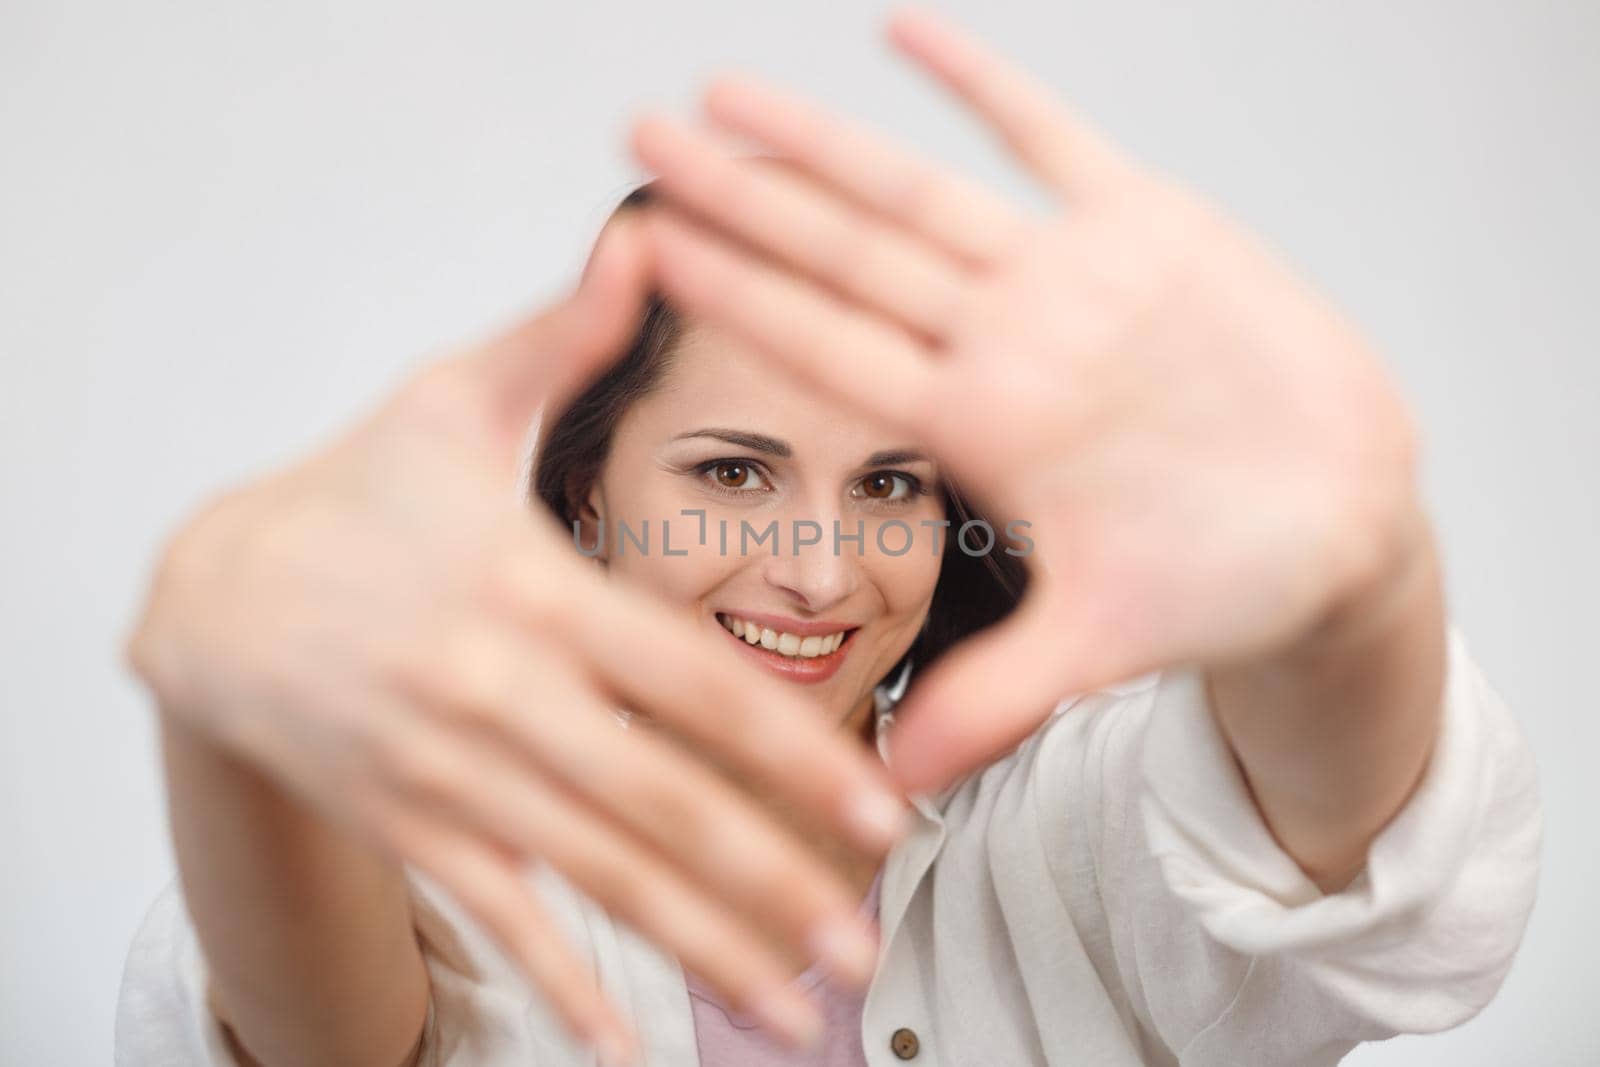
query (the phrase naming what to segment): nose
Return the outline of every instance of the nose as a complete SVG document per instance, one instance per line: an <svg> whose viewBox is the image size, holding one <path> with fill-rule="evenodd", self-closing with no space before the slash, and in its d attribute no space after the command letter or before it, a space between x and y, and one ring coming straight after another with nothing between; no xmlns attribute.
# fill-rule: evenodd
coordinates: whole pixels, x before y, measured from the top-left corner
<svg viewBox="0 0 1600 1067"><path fill-rule="evenodd" d="M862 556L857 553L857 542L849 540L856 532L854 522L847 522L834 513L784 518L778 541L778 554L763 561L762 574L768 585L783 592L799 610L820 613L851 596L860 585ZM836 541L834 532L837 525L841 537Z"/></svg>

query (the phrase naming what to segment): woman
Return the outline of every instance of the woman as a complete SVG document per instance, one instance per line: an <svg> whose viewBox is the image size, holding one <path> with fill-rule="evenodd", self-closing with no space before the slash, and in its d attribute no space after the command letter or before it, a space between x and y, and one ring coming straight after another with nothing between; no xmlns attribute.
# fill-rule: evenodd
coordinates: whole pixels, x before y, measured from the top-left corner
<svg viewBox="0 0 1600 1067"><path fill-rule="evenodd" d="M1182 191L1136 167L1003 63L926 15L895 20L896 43L967 99L1065 203L1061 217L1037 221L863 132L751 81L724 81L706 101L710 119L784 161L725 160L698 131L656 118L635 132L662 201L609 226L575 296L499 341L437 365L325 453L217 502L175 538L129 652L160 702L184 895L164 896L134 945L119 1018L122 1063L450 1064L703 1063L1330 1063L1360 1041L1457 1025L1487 1004L1508 969L1535 894L1540 817L1532 762L1515 724L1447 626L1435 546L1415 491L1415 446L1403 404L1360 339L1258 248ZM503 497L529 412L550 412L533 468L537 495L578 537L511 511ZM968 495L1013 541L917 539L969 518ZM647 287L665 295L619 364L581 388L632 327ZM791 1060L746 1029L753 1021L814 1050ZM781 552L722 541L774 525ZM904 826L884 772L872 745L914 808ZM821 977L825 1016L798 995Z"/></svg>

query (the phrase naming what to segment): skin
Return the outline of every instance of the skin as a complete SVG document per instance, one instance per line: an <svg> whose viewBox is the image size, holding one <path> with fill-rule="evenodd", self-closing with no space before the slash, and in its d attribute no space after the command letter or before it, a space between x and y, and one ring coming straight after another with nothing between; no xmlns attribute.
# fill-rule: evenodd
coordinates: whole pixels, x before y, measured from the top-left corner
<svg viewBox="0 0 1600 1067"><path fill-rule="evenodd" d="M892 466L867 466L873 453L910 451L905 440L873 420L772 370L764 359L724 333L701 327L685 331L657 390L632 405L615 430L608 459L589 497L579 533L583 546L604 545L596 558L612 578L647 591L720 641L728 641L717 613L838 621L854 628L843 665L832 677L818 684L790 683L821 719L871 743L873 688L913 643L928 612L940 571L940 557L931 550L931 530L918 524L947 517L937 487L940 472L931 458L903 458ZM836 837L801 811L786 809L786 816L814 847L833 857L859 893L864 894L879 865L838 847ZM912 550L896 556L876 550L879 525L896 518L915 531ZM777 552L756 546L742 555L738 541L741 520L757 531L776 520L780 539ZM789 539L796 519L816 522L824 532L820 543L795 550ZM641 532L650 523L651 553L619 549L619 523ZM851 534L859 521L865 536L861 553L848 541L833 553L832 524ZM765 437L789 455L725 439L728 430ZM699 546L700 519L682 515L685 510L705 511L706 545ZM685 556L665 556L660 531L664 520L670 529L666 542ZM726 523L729 551L720 551L717 530ZM902 542L885 531L885 543L897 549Z"/></svg>
<svg viewBox="0 0 1600 1067"><path fill-rule="evenodd" d="M634 146L672 202L642 233L612 234L578 294L504 337L429 368L328 450L220 499L179 532L160 568L128 655L160 705L180 866L223 1018L260 1063L397 1064L415 1043L428 993L396 864L418 863L475 913L575 1029L624 1056L630 1039L518 878L519 861L542 856L721 988L784 1033L805 1032L804 1008L780 999L794 959L851 921L861 882L809 847L814 820L876 861L895 834L863 814L885 784L849 730L865 696L846 682L803 696L740 658L710 617L723 606L849 615L866 623L858 686L910 644L931 584L826 559L610 561L628 580L610 581L506 500L528 415L595 369L636 316L646 271L704 331L679 386L623 429L630 462L609 467L589 502L596 521L694 498L660 453L673 404L729 422L755 409L794 446L775 495L748 508L846 514L848 475L868 450L918 441L988 514L1030 521L1032 582L1018 613L955 649L918 680L896 726L894 772L903 788L925 791L993 758L1038 726L1060 695L1166 666L1196 666L1266 824L1319 887L1340 889L1423 774L1438 729L1445 620L1437 551L1415 487L1415 431L1394 387L1360 336L1250 237L1177 184L1133 163L1025 76L932 16L909 13L890 23L894 43L974 108L1065 209L1037 218L863 130L747 78L717 84L705 117L788 161L779 167L725 159L702 131L656 118L640 125ZM765 390L784 372L843 401L862 421L828 412L836 436L814 437L802 402L730 409L718 370ZM620 699L661 729L617 730L610 710ZM724 772L804 814L777 818Z"/></svg>
<svg viewBox="0 0 1600 1067"><path fill-rule="evenodd" d="M605 234L578 292L501 336L426 367L328 447L274 474L220 495L182 527L166 548L126 652L159 707L174 839L185 896L207 961L211 999L248 1063L391 1067L412 1057L430 995L400 864L427 873L493 937L578 1036L596 1044L607 1062L627 1062L637 1042L521 876L524 863L542 859L787 1040L803 1042L818 1029L817 1009L788 985L797 960L825 960L847 983L865 984L876 958L872 930L857 917L858 885L836 862L841 850L876 863L900 833L905 802L890 790L881 761L725 640L583 560L554 520L541 520L515 493L525 431L538 404L557 403L622 345L642 306L647 264L639 232L625 224ZM751 781L828 833L830 854L822 855L738 781ZM620 730L611 709L620 702L646 713L662 730ZM849 606L865 615L879 607L865 590ZM826 471L807 460L806 489Z"/></svg>
<svg viewBox="0 0 1600 1067"><path fill-rule="evenodd" d="M890 21L891 42L966 103L1054 198L1059 210L1037 217L860 127L750 77L722 77L705 95L705 122L783 161L726 159L708 130L656 116L638 122L632 144L668 201L651 219L650 235L665 290L678 305L756 346L777 366L921 439L990 514L1027 516L1036 543L1029 592L1016 613L934 664L902 707L891 760L908 790L932 789L1004 752L1042 723L1059 696L1164 667L1201 668L1214 711L1269 829L1324 891L1339 890L1359 871L1372 838L1399 811L1421 777L1439 729L1446 623L1437 550L1417 492L1415 428L1397 390L1362 337L1257 241L1182 186L1133 162L1033 80L934 15L909 11Z"/></svg>

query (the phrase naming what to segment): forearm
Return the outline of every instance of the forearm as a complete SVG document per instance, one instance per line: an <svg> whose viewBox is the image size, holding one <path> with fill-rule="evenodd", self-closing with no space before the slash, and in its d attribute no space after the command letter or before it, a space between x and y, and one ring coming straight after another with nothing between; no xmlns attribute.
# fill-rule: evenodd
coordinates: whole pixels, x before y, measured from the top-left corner
<svg viewBox="0 0 1600 1067"><path fill-rule="evenodd" d="M1445 676L1447 626L1439 558L1427 522L1419 520L1418 534L1384 573L1296 646L1266 661L1209 670L1207 680L1213 707L1264 819L1278 841L1325 893L1343 889L1363 868L1369 843L1404 805L1424 772L1438 731Z"/></svg>
<svg viewBox="0 0 1600 1067"><path fill-rule="evenodd" d="M299 805L272 783L168 714L161 717L171 822L185 896L208 966L214 999L242 1046L264 1066L328 1064L395 1067L407 1061L417 1041L427 1006L428 980L414 935L408 896L400 867Z"/></svg>

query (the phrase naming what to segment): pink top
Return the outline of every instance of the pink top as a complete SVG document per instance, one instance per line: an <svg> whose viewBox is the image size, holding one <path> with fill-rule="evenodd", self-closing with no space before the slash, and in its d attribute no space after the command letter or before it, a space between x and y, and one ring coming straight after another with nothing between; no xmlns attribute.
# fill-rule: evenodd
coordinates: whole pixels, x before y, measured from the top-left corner
<svg viewBox="0 0 1600 1067"><path fill-rule="evenodd" d="M697 1046L702 1067L867 1067L860 1036L865 992L856 992L830 982L822 965L816 963L793 981L798 988L809 993L818 1006L824 1019L824 1035L812 1049L792 1050L765 1032L755 1018L729 1009L691 972L685 971L693 1009ZM876 918L882 873L880 869L863 902L860 913Z"/></svg>

